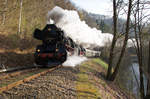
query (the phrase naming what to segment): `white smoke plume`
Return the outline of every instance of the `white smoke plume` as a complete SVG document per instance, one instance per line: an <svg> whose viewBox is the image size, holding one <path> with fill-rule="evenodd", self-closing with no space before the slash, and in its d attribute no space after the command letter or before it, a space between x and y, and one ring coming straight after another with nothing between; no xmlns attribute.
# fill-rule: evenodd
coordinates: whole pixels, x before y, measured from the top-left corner
<svg viewBox="0 0 150 99"><path fill-rule="evenodd" d="M47 21L48 19L47 24L53 24L53 23L64 31L66 36L68 36L74 40L77 44L81 44L84 48L96 46L104 46L106 43L111 41L113 37L111 34L105 33L101 33L101 31L96 29L97 28L92 28L88 26L85 22L86 21L81 21L77 12L72 10L65 10L61 8L56 6L56 7L52 9L52 10L48 12ZM63 63L63 66L73 66L73 67L88 59L86 57L82 57L74 55L73 56L69 56L67 57L67 61Z"/></svg>
<svg viewBox="0 0 150 99"><path fill-rule="evenodd" d="M73 67L77 65L86 60L88 59L85 57L84 57L73 55L74 56L70 56L66 59L68 60L66 61L61 65L66 66L72 66Z"/></svg>
<svg viewBox="0 0 150 99"><path fill-rule="evenodd" d="M56 25L57 26L62 29L65 33L65 35L71 37L77 44L81 44L82 45L86 48L94 45L95 46L103 46L108 42L112 41L113 36L111 34L107 33L101 33L101 31L96 29L97 28L92 28L88 26L85 22L86 21L81 21L77 12L73 10L65 10L61 8L56 6L56 7L52 9L52 10L48 12L48 18L47 16L48 22L46 23L50 23L50 20L53 20Z"/></svg>
<svg viewBox="0 0 150 99"><path fill-rule="evenodd" d="M106 45L104 44L111 44L111 43L113 36L112 34L108 33L103 33L99 30L95 29L97 28L92 28L88 26L85 22L86 21L81 21L77 12L73 10L65 10L61 8L56 6L56 7L52 9L52 10L48 12L47 20L47 24L53 24L53 23L64 31L66 36L68 36L72 38L77 44L81 44L84 48L96 47L98 46L102 47ZM86 58L85 57L81 57L73 55L68 57L66 62L62 65L67 66L75 66L86 60ZM133 46L132 42L130 40L128 45ZM123 44L123 42L118 41L117 44Z"/></svg>

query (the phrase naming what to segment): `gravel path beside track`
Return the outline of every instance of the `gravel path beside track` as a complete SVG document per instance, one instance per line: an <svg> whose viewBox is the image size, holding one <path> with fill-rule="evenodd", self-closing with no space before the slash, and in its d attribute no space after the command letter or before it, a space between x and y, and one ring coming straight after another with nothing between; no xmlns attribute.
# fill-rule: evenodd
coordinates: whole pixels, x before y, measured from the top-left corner
<svg viewBox="0 0 150 99"><path fill-rule="evenodd" d="M18 86L8 91L4 92L1 94L0 95L0 99L76 99L76 95L75 82L76 79L75 74L77 71L75 68L67 67L63 67L48 73L39 77L35 79Z"/></svg>

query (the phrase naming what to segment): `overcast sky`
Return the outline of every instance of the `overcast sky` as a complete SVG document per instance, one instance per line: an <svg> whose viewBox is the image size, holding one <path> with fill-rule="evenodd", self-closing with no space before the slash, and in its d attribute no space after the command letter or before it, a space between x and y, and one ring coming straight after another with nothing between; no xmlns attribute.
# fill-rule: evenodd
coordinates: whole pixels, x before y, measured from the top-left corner
<svg viewBox="0 0 150 99"><path fill-rule="evenodd" d="M112 8L112 4L111 0L70 0L73 2L79 7L84 9L88 11L88 12L92 12L93 13L107 15L111 15Z"/></svg>

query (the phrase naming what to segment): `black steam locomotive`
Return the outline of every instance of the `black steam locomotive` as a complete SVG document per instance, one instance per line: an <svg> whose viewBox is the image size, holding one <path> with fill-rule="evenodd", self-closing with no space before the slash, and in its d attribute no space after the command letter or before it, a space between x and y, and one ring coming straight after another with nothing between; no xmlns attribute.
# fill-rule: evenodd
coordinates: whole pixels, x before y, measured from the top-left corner
<svg viewBox="0 0 150 99"><path fill-rule="evenodd" d="M67 57L75 54L80 56L84 56L86 52L84 48L80 45L76 44L70 37L67 37L65 36L63 31L54 24L47 24L43 30L35 29L34 33L33 34L34 38L35 38L42 41L42 44L37 46L34 55L35 59L35 63L38 65L49 66L56 66L60 64L61 64L66 61Z"/></svg>
<svg viewBox="0 0 150 99"><path fill-rule="evenodd" d="M34 38L35 38L42 41L42 44L37 46L36 49L35 54L34 52L35 62L37 65L51 66L55 66L61 64L65 61L66 61L67 57L67 53L65 43L66 45L66 41L67 42L65 37L64 36L64 32L60 29L55 26L57 25L52 24L48 24L48 26L47 24L43 30L35 29L34 34L33 33Z"/></svg>

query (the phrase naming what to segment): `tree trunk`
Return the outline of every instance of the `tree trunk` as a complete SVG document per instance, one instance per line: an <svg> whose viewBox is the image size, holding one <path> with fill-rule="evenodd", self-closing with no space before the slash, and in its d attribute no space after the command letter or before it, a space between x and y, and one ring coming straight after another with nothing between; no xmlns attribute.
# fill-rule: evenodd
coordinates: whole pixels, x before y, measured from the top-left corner
<svg viewBox="0 0 150 99"><path fill-rule="evenodd" d="M138 59L139 68L140 76L140 90L141 98L145 97L144 96L144 88L143 77L143 73L142 64L143 66L142 59L142 47L141 49L142 45L142 44L141 40L139 40L141 37L140 32L139 35L139 39L138 39L137 28L136 27L137 27L136 23L137 19L136 20L136 15L135 13L135 28L134 26L135 36L136 44L137 48L136 52ZM138 25L139 25L139 24L138 23Z"/></svg>
<svg viewBox="0 0 150 99"><path fill-rule="evenodd" d="M125 38L121 52L120 56L115 69L110 79L113 81L116 77L118 73L121 62L124 55L127 43L128 39L129 30L130 28L129 29L130 23L130 19L132 4L132 0L129 0L128 11L127 19L126 26L126 31Z"/></svg>
<svg viewBox="0 0 150 99"><path fill-rule="evenodd" d="M113 24L114 28L113 26L114 30L114 34L111 47L110 52L109 60L109 64L107 74L107 78L106 76L107 80L110 80L110 78L112 71L112 64L114 56L114 50L117 39L116 35L117 33L117 12L116 14L117 10L116 5L116 0L113 0L113 18L114 26Z"/></svg>
<svg viewBox="0 0 150 99"><path fill-rule="evenodd" d="M18 25L19 29L18 27L18 33L21 33L21 27L22 15L22 6L23 0L20 0L20 10L19 23L19 27Z"/></svg>
<svg viewBox="0 0 150 99"><path fill-rule="evenodd" d="M149 57L148 61L149 59L148 64L148 76L149 78L150 76L150 40L149 43ZM150 96L150 79L148 78L147 87L147 91L146 96Z"/></svg>
<svg viewBox="0 0 150 99"><path fill-rule="evenodd" d="M143 99L145 95L144 94L144 83L143 72L143 68L142 70L143 66L143 50L142 37L142 32L141 27L140 20L142 20L140 17L141 12L140 11L140 0L138 0L137 4L138 14L137 12L138 16L138 24L139 38L139 43L140 41L139 45L140 43L139 47L140 45L139 56L139 65L140 79L140 91L141 99Z"/></svg>
<svg viewBox="0 0 150 99"><path fill-rule="evenodd" d="M145 98L144 97L144 80L143 75L142 62L140 58L139 62L140 60L139 64L139 68L140 76L140 91L141 99Z"/></svg>

